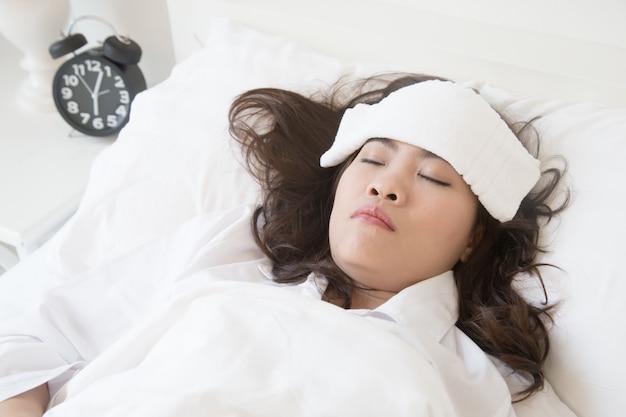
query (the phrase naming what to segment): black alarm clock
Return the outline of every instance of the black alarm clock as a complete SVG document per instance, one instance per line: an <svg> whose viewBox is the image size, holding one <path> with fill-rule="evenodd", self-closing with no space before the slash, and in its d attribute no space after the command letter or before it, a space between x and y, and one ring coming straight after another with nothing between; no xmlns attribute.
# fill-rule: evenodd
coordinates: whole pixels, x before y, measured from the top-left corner
<svg viewBox="0 0 626 417"><path fill-rule="evenodd" d="M72 128L89 136L107 136L117 134L128 121L131 103L137 94L146 89L146 81L138 65L142 51L138 44L130 39L116 34L105 39L102 45L77 54L75 51L88 43L84 35L71 33L73 25L79 20L88 18L98 20L113 28L109 23L95 16L84 16L75 20L70 24L67 35L62 39L52 44L49 49L51 56L56 59L71 53L75 54L61 65L53 77L52 92L55 106L62 117Z"/></svg>

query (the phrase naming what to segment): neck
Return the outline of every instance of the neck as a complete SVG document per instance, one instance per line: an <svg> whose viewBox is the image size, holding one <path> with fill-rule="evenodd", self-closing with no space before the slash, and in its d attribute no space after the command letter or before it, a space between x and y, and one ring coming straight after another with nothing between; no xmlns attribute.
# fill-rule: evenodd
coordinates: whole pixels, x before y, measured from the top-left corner
<svg viewBox="0 0 626 417"><path fill-rule="evenodd" d="M352 300L349 309L375 309L384 303L397 293L379 290L373 290L354 288L352 292ZM344 306L344 299L337 293L327 288L322 296L322 300L343 308Z"/></svg>
<svg viewBox="0 0 626 417"><path fill-rule="evenodd" d="M350 308L353 309L374 309L385 303L388 300L397 293L387 291L377 290L355 289L352 294L352 302Z"/></svg>

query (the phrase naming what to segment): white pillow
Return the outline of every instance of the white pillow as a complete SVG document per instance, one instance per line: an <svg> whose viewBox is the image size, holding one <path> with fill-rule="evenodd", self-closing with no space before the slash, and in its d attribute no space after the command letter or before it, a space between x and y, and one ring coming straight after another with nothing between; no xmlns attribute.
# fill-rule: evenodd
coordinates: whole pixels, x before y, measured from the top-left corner
<svg viewBox="0 0 626 417"><path fill-rule="evenodd" d="M484 86L480 92L496 108L521 120L530 120L537 116L542 116L534 124L541 139L543 157L558 154L565 156L569 166L568 182L571 192L571 204L558 220L545 229L543 239L549 246L549 252L542 259L558 266L563 270L548 268L543 269L550 296L562 300L552 334L552 350L547 362L546 373L556 392L580 417L604 416L613 417L623 416L626 409L626 304L623 299L626 294L626 283L621 263L625 247L626 225L626 147L626 108L611 108L590 103L570 103L564 101L517 97L489 86Z"/></svg>
<svg viewBox="0 0 626 417"><path fill-rule="evenodd" d="M227 131L227 111L234 97L249 88L271 86L312 91L331 83L344 74L368 74L377 69L357 64L347 65L336 59L311 52L288 40L270 36L220 20L213 20L209 39L202 50L176 67L167 81L139 95L133 105L130 121L114 144L100 155L94 163L86 193L76 214L56 237L52 245L52 258L60 276L68 276L99 265L148 241L199 213L256 200L258 189L240 165ZM564 270L545 270L548 286L564 299L553 334L553 349L548 362L547 375L557 393L581 417L618 417L626 407L626 335L626 305L621 299L626 293L626 280L621 277L621 260L626 232L626 163L626 109L611 109L589 104L572 104L546 99L516 97L488 85L477 84L482 94L497 108L524 120L543 115L535 124L543 141L543 155L558 153L569 159L573 201L556 229L552 225L544 236L551 244L551 252L545 258Z"/></svg>

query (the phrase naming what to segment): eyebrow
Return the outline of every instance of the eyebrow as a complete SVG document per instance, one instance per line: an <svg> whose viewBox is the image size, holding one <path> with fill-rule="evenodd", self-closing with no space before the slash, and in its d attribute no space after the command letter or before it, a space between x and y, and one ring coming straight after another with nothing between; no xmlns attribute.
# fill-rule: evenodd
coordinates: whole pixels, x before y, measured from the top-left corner
<svg viewBox="0 0 626 417"><path fill-rule="evenodd" d="M393 150L398 150L397 141L388 138L378 137L368 139L365 143L375 141ZM425 158L443 159L438 155L420 147L416 147L418 148L418 156Z"/></svg>

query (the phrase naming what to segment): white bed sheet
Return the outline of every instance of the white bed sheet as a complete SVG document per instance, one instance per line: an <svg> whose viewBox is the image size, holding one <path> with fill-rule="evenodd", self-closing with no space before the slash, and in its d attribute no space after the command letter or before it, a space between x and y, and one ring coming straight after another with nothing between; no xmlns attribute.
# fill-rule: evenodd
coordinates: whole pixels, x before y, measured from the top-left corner
<svg viewBox="0 0 626 417"><path fill-rule="evenodd" d="M172 417L231 416L304 416L357 415L363 417L389 415L400 417L455 416L450 400L435 370L425 355L392 334L344 310L283 288L244 283L226 282L205 287L182 296L146 323L133 331L77 375L64 389L63 401L46 415L67 417L100 416Z"/></svg>
<svg viewBox="0 0 626 417"><path fill-rule="evenodd" d="M10 357L18 368L33 367L27 378L15 378L13 386L2 380L1 398L54 377L49 386L54 398L48 416L150 416L243 415L250 416L295 415L303 416L340 415L474 416L479 409L484 416L513 417L508 388L489 359L460 332L446 336L447 343L434 339L429 330L418 332L395 324L382 312L350 311L319 301L320 294L314 277L299 285L281 286L274 283L263 272L269 267L249 233L250 208L242 207L195 217L167 235L109 263L63 282L61 289L53 289L27 319L0 323L0 358ZM573 416L547 386L546 391L523 404L516 417L534 416L539 409L546 415L565 417ZM432 280L422 285L420 293L428 301L453 282ZM30 344L28 350L12 350L9 342ZM25 341L18 331L35 336L35 340ZM0 362L2 374L12 365ZM36 342L37 338L49 342L54 348Z"/></svg>

